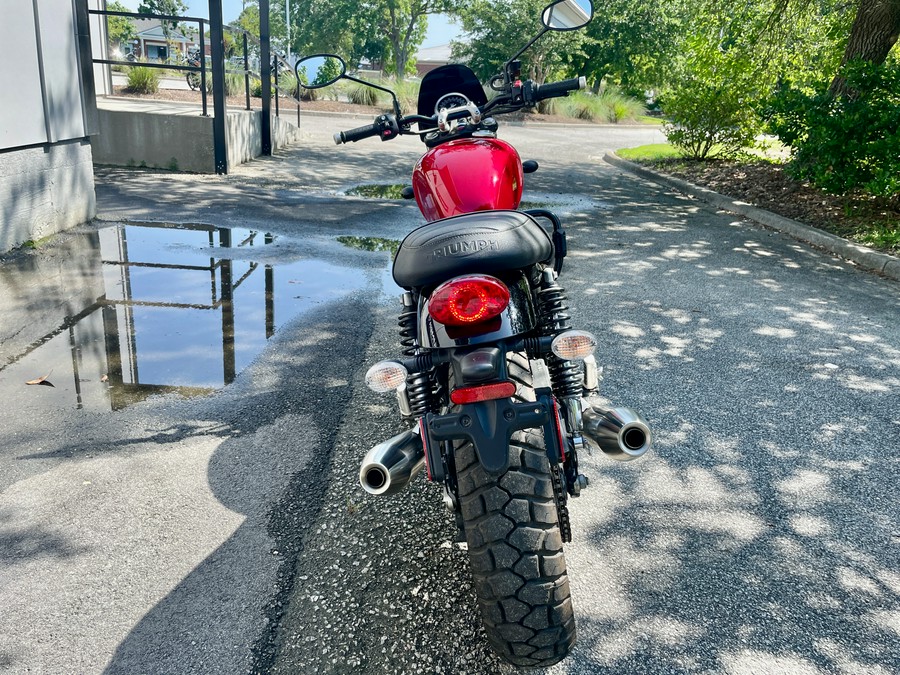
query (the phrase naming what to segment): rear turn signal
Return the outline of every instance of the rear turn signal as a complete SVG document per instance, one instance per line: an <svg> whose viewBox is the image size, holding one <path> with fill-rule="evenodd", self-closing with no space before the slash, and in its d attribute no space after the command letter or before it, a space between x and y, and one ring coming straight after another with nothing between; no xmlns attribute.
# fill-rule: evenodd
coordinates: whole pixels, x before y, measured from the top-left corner
<svg viewBox="0 0 900 675"><path fill-rule="evenodd" d="M551 343L551 349L554 354L561 359L566 360L582 360L593 353L597 344L596 338L589 332L578 330L571 330L558 334Z"/></svg>
<svg viewBox="0 0 900 675"><path fill-rule="evenodd" d="M459 388L452 391L450 397L452 402L458 405L505 398L508 398L514 395L516 391L516 385L511 381L502 382L470 387Z"/></svg>
<svg viewBox="0 0 900 675"><path fill-rule="evenodd" d="M500 315L509 304L510 294L505 284L494 277L486 275L469 275L455 278L439 286L429 299L428 308L430 315L437 321L445 325L456 326L465 326L487 321Z"/></svg>
<svg viewBox="0 0 900 675"><path fill-rule="evenodd" d="M383 393L400 388L401 386L405 385L408 372L404 366L394 361L381 361L372 366L365 375L365 383L369 388L378 393Z"/></svg>

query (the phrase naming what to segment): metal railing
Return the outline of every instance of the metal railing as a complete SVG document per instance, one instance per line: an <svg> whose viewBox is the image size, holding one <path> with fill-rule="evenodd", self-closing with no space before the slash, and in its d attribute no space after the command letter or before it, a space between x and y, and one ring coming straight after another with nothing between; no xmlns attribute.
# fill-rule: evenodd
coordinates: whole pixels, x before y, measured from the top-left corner
<svg viewBox="0 0 900 675"><path fill-rule="evenodd" d="M137 66L191 72L200 72L202 99L202 116L208 116L206 75L205 58L205 33L204 26L208 24L208 20L204 18L156 14L147 14L106 10L97 10L89 9L88 14L106 17L104 21L108 21L108 16L113 16L143 19L158 19L162 21L197 23L199 32L200 62L199 66L158 63L147 61L135 62L126 60L100 59L94 58L92 62L109 65L120 65L132 67Z"/></svg>
<svg viewBox="0 0 900 675"><path fill-rule="evenodd" d="M300 126L300 107L301 101L294 93L279 87L279 65L283 66L289 71L293 71L292 66L284 56L273 52L271 66L273 83L275 90L274 98L275 106L275 116L280 118L279 94L284 94L284 98L288 98L295 102L297 110L297 125ZM243 38L245 71L247 79L247 109L250 110L249 97L249 76L251 75L257 79L262 80L262 75L257 72L248 70L249 65L248 52L248 41L252 41L257 47L261 47L260 39L239 26L227 25L223 28L234 33L241 33Z"/></svg>
<svg viewBox="0 0 900 675"><path fill-rule="evenodd" d="M213 131L216 173L227 173L227 154L225 124L224 120L227 104L225 85L225 73L243 73L245 82L245 105L247 110L251 110L250 81L251 76L263 82L269 77L269 86L262 85L263 95L261 106L263 118L262 122L263 154L271 154L271 100L267 100L266 93L271 93L272 73L274 68L274 82L275 116L280 117L280 94L292 99L297 105L297 124L300 125L300 99L292 93L279 87L278 75L282 65L291 72L292 66L283 56L271 52L267 20L263 31L266 40L260 39L238 26L224 25L221 19L222 0L210 0L210 19L162 14L126 12L107 10L88 10L89 14L104 17L104 22L110 16L138 19L154 19L176 23L197 23L200 53L198 65L188 65L142 61L138 63L126 60L94 58L92 62L106 65L135 66L199 73L203 116L209 117L206 53L207 43L210 49L212 89L214 113ZM243 69L227 69L223 39L225 30L240 35L243 49ZM251 40L259 49L261 74L250 69L249 50ZM210 36L208 42L205 36L208 28Z"/></svg>

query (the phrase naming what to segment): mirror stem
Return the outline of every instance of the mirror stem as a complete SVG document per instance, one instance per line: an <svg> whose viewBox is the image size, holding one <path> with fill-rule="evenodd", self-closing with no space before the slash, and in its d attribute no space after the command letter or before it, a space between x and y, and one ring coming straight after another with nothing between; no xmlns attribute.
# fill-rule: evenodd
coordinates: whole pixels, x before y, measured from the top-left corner
<svg viewBox="0 0 900 675"><path fill-rule="evenodd" d="M503 65L503 74L507 87L511 84L508 71L510 64L514 61L533 45L536 41L542 37L545 33L549 31L549 28L545 27L512 57Z"/></svg>
<svg viewBox="0 0 900 675"><path fill-rule="evenodd" d="M396 94L391 90L376 84L362 80L346 74L344 74L343 78L368 86L372 87L390 94L392 98L395 115L399 119L402 115Z"/></svg>

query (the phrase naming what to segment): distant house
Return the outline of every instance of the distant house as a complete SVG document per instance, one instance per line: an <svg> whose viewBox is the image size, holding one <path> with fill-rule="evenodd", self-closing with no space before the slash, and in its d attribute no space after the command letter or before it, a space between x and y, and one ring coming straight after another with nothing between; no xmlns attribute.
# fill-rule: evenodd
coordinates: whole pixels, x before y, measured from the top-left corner
<svg viewBox="0 0 900 675"><path fill-rule="evenodd" d="M167 42L161 21L157 19L135 19L136 36L129 45L123 45L125 53L132 53L137 57L152 61L180 60L188 51L192 47L199 47L196 29L186 35L181 31L173 28L169 30L169 38Z"/></svg>
<svg viewBox="0 0 900 675"><path fill-rule="evenodd" d="M420 49L417 54L416 67L418 77L422 77L427 73L436 68L445 65L450 62L451 52L451 46L450 43L427 48Z"/></svg>

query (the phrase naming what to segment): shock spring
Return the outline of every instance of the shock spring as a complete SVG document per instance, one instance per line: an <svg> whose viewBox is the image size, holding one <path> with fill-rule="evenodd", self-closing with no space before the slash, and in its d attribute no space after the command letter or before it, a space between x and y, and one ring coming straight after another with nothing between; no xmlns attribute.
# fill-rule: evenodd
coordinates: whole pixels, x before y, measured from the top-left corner
<svg viewBox="0 0 900 675"><path fill-rule="evenodd" d="M398 319L400 342L403 356L412 357L417 355L418 351L418 347L416 327L416 310L415 301L411 293L407 292L403 294L402 301L403 306Z"/></svg>
<svg viewBox="0 0 900 675"><path fill-rule="evenodd" d="M542 286L538 293L537 301L541 320L541 333L546 336L552 336L571 328L571 316L569 312L568 300L564 290L556 281L552 270L548 269L542 273ZM564 360L551 353L545 356L552 383L554 392L558 397L581 396L582 390L582 377L580 364Z"/></svg>
<svg viewBox="0 0 900 675"><path fill-rule="evenodd" d="M420 418L428 412L436 410L437 406L433 382L435 370L433 366L426 371L412 373L408 376L406 385L411 413L414 418ZM407 357L415 357L419 355L419 347L417 337L417 322L416 301L412 293L406 292L402 297L403 307L398 319L400 342L403 355Z"/></svg>

